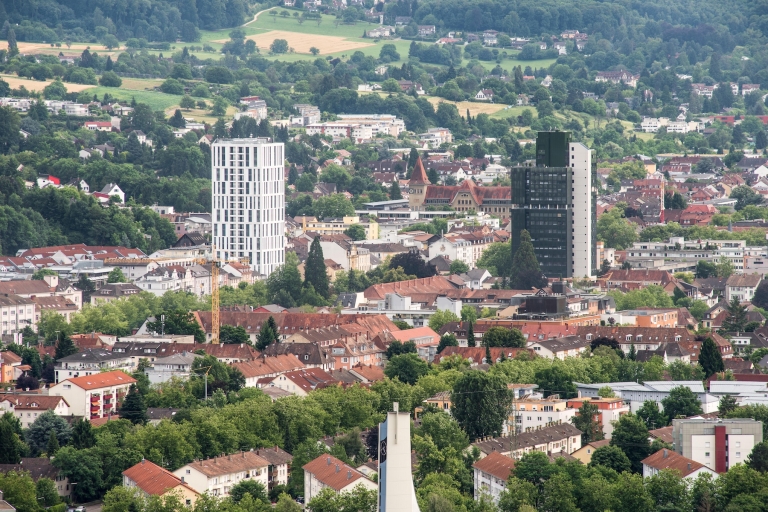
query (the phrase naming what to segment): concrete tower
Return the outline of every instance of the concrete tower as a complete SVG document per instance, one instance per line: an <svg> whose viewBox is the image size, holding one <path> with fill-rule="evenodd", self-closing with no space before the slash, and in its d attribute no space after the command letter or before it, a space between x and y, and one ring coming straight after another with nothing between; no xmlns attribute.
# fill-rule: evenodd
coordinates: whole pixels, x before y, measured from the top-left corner
<svg viewBox="0 0 768 512"><path fill-rule="evenodd" d="M406 412L399 412L399 403L393 402L393 411L387 413L387 419L379 425L379 512L419 512L412 476L410 430L410 415Z"/></svg>
<svg viewBox="0 0 768 512"><path fill-rule="evenodd" d="M264 138L244 138L240 139L217 139L212 145L212 204L213 240L219 260L247 258L252 269L260 274L267 276L285 262L285 234L284 157L284 144L272 142Z"/></svg>
<svg viewBox="0 0 768 512"><path fill-rule="evenodd" d="M409 206L412 211L418 211L423 209L427 188L431 183L428 178L420 157L419 157L413 169L409 183Z"/></svg>

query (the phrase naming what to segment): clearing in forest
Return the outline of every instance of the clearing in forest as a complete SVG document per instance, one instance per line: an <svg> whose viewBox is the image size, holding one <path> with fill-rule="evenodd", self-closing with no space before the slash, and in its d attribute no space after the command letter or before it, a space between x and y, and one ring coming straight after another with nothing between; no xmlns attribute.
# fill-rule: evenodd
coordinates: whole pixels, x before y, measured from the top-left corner
<svg viewBox="0 0 768 512"><path fill-rule="evenodd" d="M288 45L298 53L310 53L310 48L314 47L318 49L320 54L327 54L359 49L369 46L374 46L373 42L369 43L365 42L347 39L343 37L335 36L311 34L278 30L272 30L268 32L247 36L247 39L253 40L263 53L267 53L272 42L276 39L283 39L287 41ZM212 42L221 43L226 43L229 39L223 39Z"/></svg>

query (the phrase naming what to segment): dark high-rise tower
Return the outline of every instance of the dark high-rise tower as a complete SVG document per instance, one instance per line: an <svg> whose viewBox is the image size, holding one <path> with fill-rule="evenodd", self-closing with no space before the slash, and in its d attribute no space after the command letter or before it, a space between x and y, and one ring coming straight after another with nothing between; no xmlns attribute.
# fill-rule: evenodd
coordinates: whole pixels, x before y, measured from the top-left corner
<svg viewBox="0 0 768 512"><path fill-rule="evenodd" d="M511 170L512 202L512 249L513 257L519 244L519 232L524 229L529 230L537 259L544 274L548 277L583 277L591 275L596 267L596 198L593 186L597 169L592 166L591 152L584 144L571 142L569 132L539 132L536 144L536 167L516 167Z"/></svg>

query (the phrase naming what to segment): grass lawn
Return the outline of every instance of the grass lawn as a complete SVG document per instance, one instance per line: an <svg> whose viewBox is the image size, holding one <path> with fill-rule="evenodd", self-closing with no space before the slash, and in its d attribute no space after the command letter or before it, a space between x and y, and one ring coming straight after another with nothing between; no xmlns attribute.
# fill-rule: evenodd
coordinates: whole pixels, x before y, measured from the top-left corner
<svg viewBox="0 0 768 512"><path fill-rule="evenodd" d="M378 23L373 23L358 21L354 26L340 23L336 26L336 16L321 15L321 22L318 26L317 20L307 20L300 25L293 16L294 12L302 11L291 9L275 8L272 12L277 11L278 13L285 10L291 13L291 17L273 16L268 12L260 14L256 21L252 22L245 27L246 34L275 30L330 36L350 38L361 38L364 31L377 27ZM366 42L373 42L367 38Z"/></svg>
<svg viewBox="0 0 768 512"><path fill-rule="evenodd" d="M174 105L178 105L181 96L166 94L161 92L138 90L133 90L122 88L118 88L102 87L100 86L87 89L87 93L95 94L101 99L104 94L108 94L114 98L129 101L134 98L139 102L148 104L153 110L164 110Z"/></svg>
<svg viewBox="0 0 768 512"><path fill-rule="evenodd" d="M538 114L535 107L529 106L505 106L505 108L490 115L490 117L494 118L503 119L511 117L517 117L521 115L524 110L528 109L532 114L534 118L537 118Z"/></svg>
<svg viewBox="0 0 768 512"><path fill-rule="evenodd" d="M177 103L165 109L165 114L168 118L173 115L176 109L180 109L184 117L188 119L193 119L196 121L211 124L211 125L215 124L218 119L218 117L211 115L211 111L210 108L206 109L181 109ZM231 119L238 110L235 106L229 106L224 119ZM208 105L212 107L212 102L207 100Z"/></svg>
<svg viewBox="0 0 768 512"><path fill-rule="evenodd" d="M511 73L513 68L520 65L524 71L527 65L533 69L542 68L547 68L557 61L556 59L524 60L519 60L514 57L520 52L516 52L507 50L508 58L503 60L499 65L502 69ZM497 63L494 61L478 61L477 62L487 70L491 70L496 67ZM462 65L466 66L469 62L469 59L464 59Z"/></svg>

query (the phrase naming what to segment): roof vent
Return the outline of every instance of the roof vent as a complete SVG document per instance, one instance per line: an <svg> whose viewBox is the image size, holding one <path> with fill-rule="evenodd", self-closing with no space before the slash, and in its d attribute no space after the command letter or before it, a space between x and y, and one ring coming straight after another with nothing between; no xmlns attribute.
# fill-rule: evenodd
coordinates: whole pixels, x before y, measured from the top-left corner
<svg viewBox="0 0 768 512"><path fill-rule="evenodd" d="M668 454L668 453L667 449L664 449L663 454L663 458L667 458Z"/></svg>
<svg viewBox="0 0 768 512"><path fill-rule="evenodd" d="M335 469L337 470L335 471L337 474L340 470L340 466L337 464Z"/></svg>

